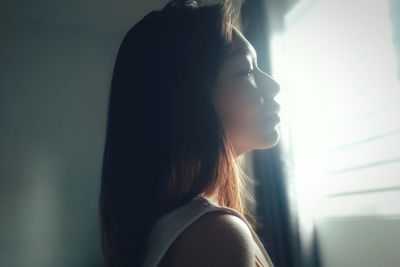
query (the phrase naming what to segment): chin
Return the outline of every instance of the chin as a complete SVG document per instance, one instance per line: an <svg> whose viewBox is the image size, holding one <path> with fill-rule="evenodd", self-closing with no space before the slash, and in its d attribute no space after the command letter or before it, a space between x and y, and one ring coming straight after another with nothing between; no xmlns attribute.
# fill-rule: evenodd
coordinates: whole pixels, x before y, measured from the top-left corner
<svg viewBox="0 0 400 267"><path fill-rule="evenodd" d="M236 156L249 152L253 150L265 150L273 147L277 145L280 139L280 135L278 130L275 126L275 128L269 130L255 136L250 137L246 137L247 140L251 140L251 142L246 144L246 146L235 146L235 152ZM236 144L241 144L241 142L233 142Z"/></svg>
<svg viewBox="0 0 400 267"><path fill-rule="evenodd" d="M262 150L271 148L275 146L279 143L280 137L280 135L278 129L274 128L273 130L266 133L262 139L262 141L261 141L258 149Z"/></svg>

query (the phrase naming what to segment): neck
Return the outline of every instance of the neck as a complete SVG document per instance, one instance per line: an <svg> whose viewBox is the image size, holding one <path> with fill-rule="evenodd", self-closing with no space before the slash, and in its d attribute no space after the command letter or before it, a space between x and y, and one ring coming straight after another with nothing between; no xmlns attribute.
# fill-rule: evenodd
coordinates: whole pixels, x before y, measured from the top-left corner
<svg viewBox="0 0 400 267"><path fill-rule="evenodd" d="M204 195L205 197L218 204L219 204L218 197L218 192L213 193L215 194L209 195Z"/></svg>

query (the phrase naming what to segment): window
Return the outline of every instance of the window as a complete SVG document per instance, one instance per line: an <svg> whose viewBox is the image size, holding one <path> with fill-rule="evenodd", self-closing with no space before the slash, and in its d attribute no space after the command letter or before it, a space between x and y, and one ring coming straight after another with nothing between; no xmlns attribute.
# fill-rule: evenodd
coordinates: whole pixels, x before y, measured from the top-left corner
<svg viewBox="0 0 400 267"><path fill-rule="evenodd" d="M400 205L395 205L400 199L400 95L398 42L400 37L396 35L393 11L388 0L353 0L349 1L329 0L299 2L285 17L285 30L275 42L279 42L280 55L274 62L273 67L284 88L280 102L282 102L282 145L293 160L292 178L296 184L300 215L304 220L329 216L341 216L374 215L385 216L400 215Z"/></svg>

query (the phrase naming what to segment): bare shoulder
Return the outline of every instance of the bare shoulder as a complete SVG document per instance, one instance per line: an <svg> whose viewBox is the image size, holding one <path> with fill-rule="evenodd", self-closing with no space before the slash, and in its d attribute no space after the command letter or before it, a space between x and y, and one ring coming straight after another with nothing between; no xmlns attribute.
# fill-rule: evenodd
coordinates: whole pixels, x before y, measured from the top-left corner
<svg viewBox="0 0 400 267"><path fill-rule="evenodd" d="M160 266L169 267L194 266L192 267L203 266L215 266L248 267L255 266L253 241L251 233L246 223L236 216L222 211L213 211L203 215L185 229L169 248Z"/></svg>

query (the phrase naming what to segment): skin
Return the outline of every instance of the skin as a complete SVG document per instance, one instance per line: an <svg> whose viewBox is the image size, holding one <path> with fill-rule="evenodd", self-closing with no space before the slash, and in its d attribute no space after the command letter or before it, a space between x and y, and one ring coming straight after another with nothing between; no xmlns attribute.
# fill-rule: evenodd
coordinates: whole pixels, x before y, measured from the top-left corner
<svg viewBox="0 0 400 267"><path fill-rule="evenodd" d="M279 133L277 129L278 122L265 118L274 114L279 106L273 99L280 92L280 86L273 78L259 69L257 65L257 57L255 49L237 28L234 28L232 44L232 50L230 55L223 65L218 76L216 88L213 92L213 102L218 115L219 116L228 139L232 144L234 148L236 156L240 155L254 149L266 149L275 146L279 139ZM239 49L242 53L236 53Z"/></svg>
<svg viewBox="0 0 400 267"><path fill-rule="evenodd" d="M241 219L225 212L218 211L216 212L210 212L203 215L195 221L179 235L169 248L159 265L159 267L232 267L255 267L255 250L251 233L249 229Z"/></svg>

